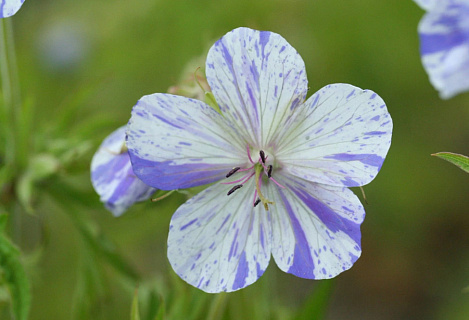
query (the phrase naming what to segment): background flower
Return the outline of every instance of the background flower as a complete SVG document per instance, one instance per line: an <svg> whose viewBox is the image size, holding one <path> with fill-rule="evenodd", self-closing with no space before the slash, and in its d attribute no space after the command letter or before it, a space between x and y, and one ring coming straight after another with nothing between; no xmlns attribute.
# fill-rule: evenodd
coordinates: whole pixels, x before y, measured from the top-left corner
<svg viewBox="0 0 469 320"><path fill-rule="evenodd" d="M459 93L469 90L469 2L466 0L414 0L427 12L420 22L418 29L420 37L420 48L423 66L429 75L431 83L439 92L441 98L448 99Z"/></svg>
<svg viewBox="0 0 469 320"><path fill-rule="evenodd" d="M94 188L100 196L100 200L104 203L106 208L112 212L115 216L120 216L132 205L136 202L149 199L155 190L145 184L136 177L132 169L128 153L125 147L125 135L126 127L124 126L111 133L102 143L93 157L91 164L91 180Z"/></svg>
<svg viewBox="0 0 469 320"><path fill-rule="evenodd" d="M0 18L4 18L9 17L15 14L20 8L23 4L25 0L0 0Z"/></svg>

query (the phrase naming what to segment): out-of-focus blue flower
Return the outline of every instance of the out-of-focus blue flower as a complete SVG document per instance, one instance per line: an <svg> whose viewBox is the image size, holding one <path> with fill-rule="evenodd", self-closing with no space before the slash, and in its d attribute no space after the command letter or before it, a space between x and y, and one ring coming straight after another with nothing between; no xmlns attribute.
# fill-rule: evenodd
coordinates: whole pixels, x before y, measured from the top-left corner
<svg viewBox="0 0 469 320"><path fill-rule="evenodd" d="M420 48L423 65L429 76L431 83L439 92L441 98L448 99L462 92L469 90L469 0L413 0L427 11L427 12L420 22L418 29L420 37Z"/></svg>
<svg viewBox="0 0 469 320"><path fill-rule="evenodd" d="M119 216L125 212L128 208L136 202L148 199L156 190L150 187L137 178L133 172L128 153L125 147L125 135L126 127L124 126L115 131L105 139L93 157L91 164L91 179L93 187L100 196L100 200L104 203L106 208L110 210L115 216Z"/></svg>
<svg viewBox="0 0 469 320"><path fill-rule="evenodd" d="M0 0L0 18L4 18L12 16L18 11L23 4L25 0Z"/></svg>
<svg viewBox="0 0 469 320"><path fill-rule="evenodd" d="M58 74L78 72L85 62L88 57L91 50L92 38L87 33L85 29L85 25L81 22L68 19L67 21L59 20L54 22L42 29L36 40L37 55L41 64L45 71Z"/></svg>
<svg viewBox="0 0 469 320"><path fill-rule="evenodd" d="M208 292L235 291L255 282L265 271L272 255L281 270L303 278L314 279L332 278L351 267L361 254L361 238L360 227L365 215L364 208L349 187L361 186L372 181L380 169L391 143L392 121L384 102L376 93L346 84L334 84L324 87L305 101L308 87L304 62L294 48L277 33L238 28L227 34L214 44L209 51L206 63L207 80L222 113L200 101L168 94L155 94L142 97L133 109L127 132L127 143L134 171L141 180L156 188L167 190L192 187L217 182L183 204L172 217L168 241L168 258L175 272L190 284Z"/></svg>

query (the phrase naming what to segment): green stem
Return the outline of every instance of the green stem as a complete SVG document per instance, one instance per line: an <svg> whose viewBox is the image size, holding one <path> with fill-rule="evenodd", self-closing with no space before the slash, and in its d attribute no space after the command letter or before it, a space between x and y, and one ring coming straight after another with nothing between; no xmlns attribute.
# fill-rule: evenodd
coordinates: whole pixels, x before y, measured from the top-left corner
<svg viewBox="0 0 469 320"><path fill-rule="evenodd" d="M6 28L5 28L7 44L7 51L10 69L11 85L13 104L17 109L22 105L21 96L20 84L19 82L18 67L17 63L15 45L13 27L12 23L12 19L2 19L6 21Z"/></svg>
<svg viewBox="0 0 469 320"><path fill-rule="evenodd" d="M3 138L5 142L5 161L7 165L14 166L15 154L14 142L12 138L14 135L12 123L13 117L13 104L12 81L10 75L10 66L8 58L8 42L6 29L7 19L0 19L0 72L2 88L3 107L4 121L4 136Z"/></svg>
<svg viewBox="0 0 469 320"><path fill-rule="evenodd" d="M16 56L13 31L12 19L0 19L0 74L2 86L3 107L2 114L3 139L5 144L4 155L5 163L9 168L12 177L15 177L20 170L26 165L27 159L25 152L26 144L24 138L28 136L29 127L25 120L29 118L28 110L21 110L23 106L22 103Z"/></svg>

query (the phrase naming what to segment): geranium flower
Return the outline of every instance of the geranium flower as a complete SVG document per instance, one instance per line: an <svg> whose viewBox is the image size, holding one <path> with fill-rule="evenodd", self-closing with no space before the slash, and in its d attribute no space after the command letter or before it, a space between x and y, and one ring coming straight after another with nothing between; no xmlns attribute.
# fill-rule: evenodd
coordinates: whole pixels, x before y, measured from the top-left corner
<svg viewBox="0 0 469 320"><path fill-rule="evenodd" d="M221 110L221 114L201 101L173 95L159 93L142 97L133 109L128 128L127 144L135 174L147 184L163 190L192 187L217 182L178 208L171 220L168 242L168 258L175 272L188 283L207 292L234 291L252 284L264 273L272 255L281 270L303 278L314 279L331 278L350 268L361 254L360 229L365 213L360 201L348 187L361 186L370 182L380 169L390 145L392 122L383 101L376 93L346 84L335 84L324 87L305 101L308 87L304 62L294 48L278 34L239 28L228 33L210 48L206 63L207 79Z"/></svg>
<svg viewBox="0 0 469 320"><path fill-rule="evenodd" d="M418 29L420 37L420 48L423 65L429 76L431 83L439 92L441 98L448 99L462 92L469 90L469 1L465 0L413 0L428 12L425 15L420 21Z"/></svg>
<svg viewBox="0 0 469 320"><path fill-rule="evenodd" d="M18 11L23 4L25 0L0 0L0 18L4 18L12 16Z"/></svg>
<svg viewBox="0 0 469 320"><path fill-rule="evenodd" d="M92 184L96 192L100 195L100 199L104 204L106 208L112 212L114 216L120 216L132 205L136 202L146 200L155 192L155 189L150 187L137 178L133 172L128 152L125 147L125 136L126 126L123 126L112 133L103 141L98 150L92 158L91 167L91 178Z"/></svg>

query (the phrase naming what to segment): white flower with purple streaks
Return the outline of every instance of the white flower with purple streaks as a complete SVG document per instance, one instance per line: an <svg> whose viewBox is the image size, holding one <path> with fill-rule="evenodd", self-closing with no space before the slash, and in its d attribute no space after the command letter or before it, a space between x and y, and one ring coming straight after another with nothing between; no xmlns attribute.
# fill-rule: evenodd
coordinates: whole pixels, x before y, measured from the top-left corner
<svg viewBox="0 0 469 320"><path fill-rule="evenodd" d="M156 190L150 187L137 178L133 172L128 152L124 148L126 125L115 131L105 139L93 157L91 164L91 180L94 188L100 196L100 200L104 203L106 208L112 212L114 216L120 216L132 205L136 202L148 199Z"/></svg>
<svg viewBox="0 0 469 320"><path fill-rule="evenodd" d="M469 90L469 0L414 0L427 12L420 22L418 28L420 39L420 49L423 65L429 76L431 83L439 92L441 98L446 99L450 98L462 92Z"/></svg>
<svg viewBox="0 0 469 320"><path fill-rule="evenodd" d="M303 278L316 279L331 278L350 268L361 254L360 229L365 213L360 201L347 187L359 186L369 183L380 169L391 142L392 122L382 99L373 92L345 84L335 84L324 87L305 101L308 86L304 62L295 49L278 34L240 28L225 34L209 51L206 63L207 80L220 107L221 114L203 102L169 94L156 94L145 96L134 107L128 127L127 145L135 173L147 184L165 190L216 183L183 204L172 217L168 241L168 257L173 268L182 279L207 292L235 291L255 282L265 271L272 255L281 270Z"/></svg>
<svg viewBox="0 0 469 320"><path fill-rule="evenodd" d="M25 0L0 0L0 18L4 18L12 16L18 11L23 4Z"/></svg>

